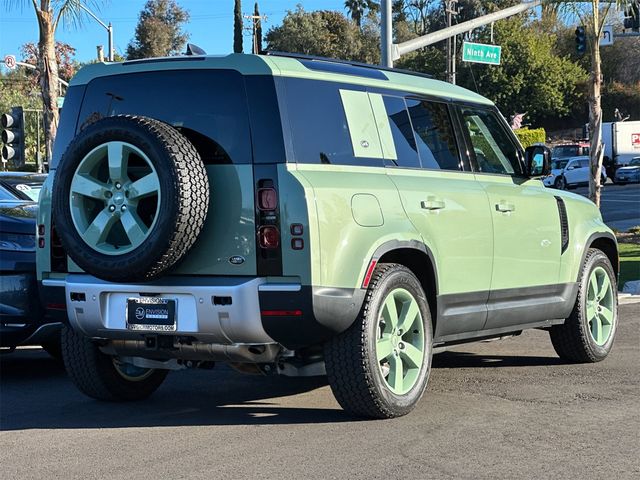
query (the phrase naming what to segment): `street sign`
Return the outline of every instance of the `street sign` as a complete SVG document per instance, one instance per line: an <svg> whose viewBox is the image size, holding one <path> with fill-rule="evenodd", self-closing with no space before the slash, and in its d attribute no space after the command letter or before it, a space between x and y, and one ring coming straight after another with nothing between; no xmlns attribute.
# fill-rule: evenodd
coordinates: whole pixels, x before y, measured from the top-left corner
<svg viewBox="0 0 640 480"><path fill-rule="evenodd" d="M495 65L499 65L501 57L501 46L474 43L470 42L463 42L463 51L462 60L466 62L479 63Z"/></svg>
<svg viewBox="0 0 640 480"><path fill-rule="evenodd" d="M614 35L613 26L611 25L606 25L608 26L604 26L601 35L600 42L600 46L606 46L613 45L614 41Z"/></svg>
<svg viewBox="0 0 640 480"><path fill-rule="evenodd" d="M16 66L16 59L14 55L6 55L4 58L4 62L7 68L12 69L14 69Z"/></svg>

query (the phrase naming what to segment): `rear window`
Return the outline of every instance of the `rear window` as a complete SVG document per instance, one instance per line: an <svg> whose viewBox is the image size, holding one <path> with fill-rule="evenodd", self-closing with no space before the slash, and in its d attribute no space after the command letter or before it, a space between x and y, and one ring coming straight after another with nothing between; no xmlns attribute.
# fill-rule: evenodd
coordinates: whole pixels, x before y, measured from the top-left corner
<svg viewBox="0 0 640 480"><path fill-rule="evenodd" d="M78 122L78 131L101 118L122 114L147 116L171 124L188 137L198 150L205 164L242 164L251 163L251 143L247 103L242 75L237 72L221 70L177 70L118 75L96 78L88 84Z"/></svg>

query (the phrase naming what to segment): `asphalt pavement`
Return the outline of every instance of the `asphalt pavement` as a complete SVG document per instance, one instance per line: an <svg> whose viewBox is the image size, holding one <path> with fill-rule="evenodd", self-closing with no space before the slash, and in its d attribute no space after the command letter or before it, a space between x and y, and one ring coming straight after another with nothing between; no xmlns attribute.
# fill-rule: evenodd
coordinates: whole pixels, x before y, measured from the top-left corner
<svg viewBox="0 0 640 480"><path fill-rule="evenodd" d="M608 226L622 232L626 232L629 228L640 225L640 183L621 185L612 184L610 181L604 185L603 193L601 199L601 211L603 219ZM573 191L584 196L588 196L588 188L581 187Z"/></svg>
<svg viewBox="0 0 640 480"><path fill-rule="evenodd" d="M158 392L147 401L124 404L101 403L82 396L69 381L61 365L39 350L24 350L0 357L0 462L3 479L107 478L112 479L373 479L380 478L447 479L565 479L640 479L640 303L621 305L619 331L612 355L599 364L578 365L564 363L556 357L545 331L529 331L510 339L462 346L436 356L427 392L414 412L405 417L384 421L358 421L340 410L323 378L301 379L244 376L222 366L211 371L173 372Z"/></svg>

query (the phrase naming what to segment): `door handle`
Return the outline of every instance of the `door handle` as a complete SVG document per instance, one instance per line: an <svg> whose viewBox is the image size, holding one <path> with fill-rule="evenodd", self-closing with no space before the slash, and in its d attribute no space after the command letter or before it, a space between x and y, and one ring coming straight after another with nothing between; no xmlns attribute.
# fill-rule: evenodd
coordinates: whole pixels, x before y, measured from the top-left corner
<svg viewBox="0 0 640 480"><path fill-rule="evenodd" d="M506 213L507 212L511 212L515 211L515 205L504 201L500 201L499 203L495 205L497 211Z"/></svg>
<svg viewBox="0 0 640 480"><path fill-rule="evenodd" d="M445 202L434 197L428 197L428 199L426 200L421 201L421 208L424 209L432 211L437 210L439 210L445 208Z"/></svg>

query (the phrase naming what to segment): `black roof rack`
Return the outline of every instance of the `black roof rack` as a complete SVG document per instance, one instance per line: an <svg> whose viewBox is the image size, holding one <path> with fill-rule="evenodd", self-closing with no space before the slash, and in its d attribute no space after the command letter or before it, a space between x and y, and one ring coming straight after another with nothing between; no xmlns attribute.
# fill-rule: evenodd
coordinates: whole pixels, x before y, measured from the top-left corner
<svg viewBox="0 0 640 480"><path fill-rule="evenodd" d="M269 50L264 52L265 55L291 58L310 61L326 62L346 65L376 70L385 72L392 72L412 75L425 78L434 79L433 75L404 69L391 68L377 65L373 65L361 62L350 61L318 56L309 55L294 53L274 51Z"/></svg>

